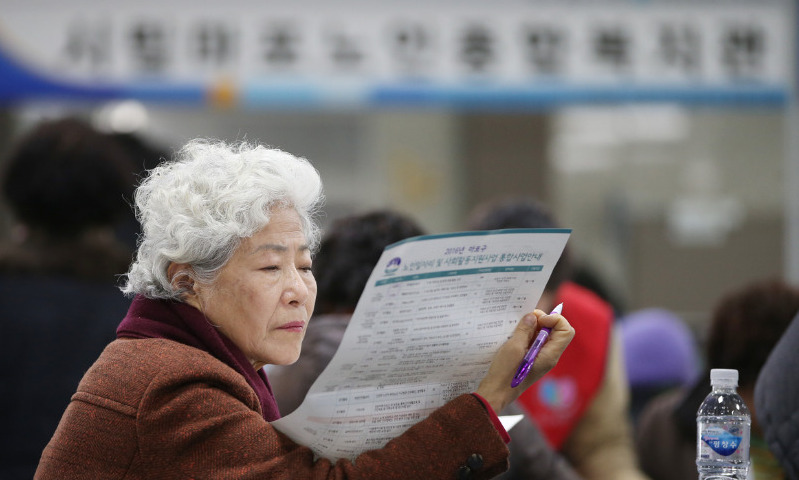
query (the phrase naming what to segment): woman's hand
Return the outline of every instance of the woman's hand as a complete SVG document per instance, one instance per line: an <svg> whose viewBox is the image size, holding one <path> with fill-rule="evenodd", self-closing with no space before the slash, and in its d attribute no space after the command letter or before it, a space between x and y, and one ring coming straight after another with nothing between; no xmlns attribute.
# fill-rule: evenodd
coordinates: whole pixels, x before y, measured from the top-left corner
<svg viewBox="0 0 799 480"><path fill-rule="evenodd" d="M541 310L536 310L524 316L515 329L510 339L499 349L492 362L486 375L478 386L476 393L481 396L491 405L495 412L499 412L512 402L527 388L554 367L563 352L574 336L575 330L561 314L547 314ZM540 327L551 327L550 336L541 350L524 382L515 388L511 387L511 382L518 368Z"/></svg>

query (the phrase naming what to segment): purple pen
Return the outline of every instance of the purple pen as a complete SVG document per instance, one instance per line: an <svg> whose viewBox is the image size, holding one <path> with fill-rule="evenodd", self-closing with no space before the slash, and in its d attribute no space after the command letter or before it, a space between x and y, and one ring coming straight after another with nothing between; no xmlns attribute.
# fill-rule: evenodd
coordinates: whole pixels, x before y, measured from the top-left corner
<svg viewBox="0 0 799 480"><path fill-rule="evenodd" d="M546 327L542 327L533 343L521 362L511 383L511 387L515 388L524 381L541 349L548 338L551 331L551 329ZM550 314L561 314L563 305L563 303L561 303L555 307Z"/></svg>

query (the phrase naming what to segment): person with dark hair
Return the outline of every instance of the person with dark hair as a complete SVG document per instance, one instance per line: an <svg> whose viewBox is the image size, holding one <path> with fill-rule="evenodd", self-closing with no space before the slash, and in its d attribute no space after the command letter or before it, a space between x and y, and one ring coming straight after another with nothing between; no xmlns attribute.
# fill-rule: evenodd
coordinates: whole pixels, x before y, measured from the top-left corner
<svg viewBox="0 0 799 480"><path fill-rule="evenodd" d="M626 314L626 309L618 295L602 277L591 265L584 261L577 261L571 268L570 280L574 283L583 287L589 290L611 305L614 312L614 316L618 317Z"/></svg>
<svg viewBox="0 0 799 480"><path fill-rule="evenodd" d="M750 469L758 480L782 479L785 475L763 440L763 433L758 422L754 399L755 385L760 371L773 348L799 310L799 288L777 279L767 279L749 283L722 296L716 305L709 324L706 346L706 371L699 375L694 383L687 388L664 394L652 400L641 413L636 432L636 444L642 467L654 480L680 480L696 476L696 415L701 403L711 390L709 372L713 368L737 369L739 374L738 391L752 413L751 440L750 449L751 465Z"/></svg>
<svg viewBox="0 0 799 480"><path fill-rule="evenodd" d="M780 463L789 480L799 480L799 415L799 377L796 372L796 366L799 359L799 314L797 314L770 354L759 374L755 386L755 408L757 420L770 451Z"/></svg>
<svg viewBox="0 0 799 480"><path fill-rule="evenodd" d="M341 218L334 221L323 237L314 262L314 271L318 288L316 314L352 313L371 274L385 247L405 239L426 234L424 230L411 218L403 214L389 210L377 210Z"/></svg>
<svg viewBox="0 0 799 480"><path fill-rule="evenodd" d="M168 151L140 134L112 132L104 134L124 150L131 159L133 171L135 175L135 182L147 172L169 157ZM140 225L136 218L132 208L127 208L125 214L116 224L115 229L116 236L131 250L135 250L137 241L141 233ZM133 198L126 195L125 200L129 205L133 205ZM134 193L131 188L130 194Z"/></svg>
<svg viewBox="0 0 799 480"><path fill-rule="evenodd" d="M532 198L526 197L511 197L485 202L474 208L467 220L467 228L474 230L486 230L520 228L560 228L554 216L544 204ZM571 255L571 248L567 244L553 270L545 288L545 294L550 295L565 282L571 278L573 265Z"/></svg>
<svg viewBox="0 0 799 480"><path fill-rule="evenodd" d="M647 478L637 467L629 417L629 390L623 366L620 343L613 336L614 311L611 306L594 293L572 282L572 259L568 245L555 267L536 308L549 311L557 304L563 302L563 309L578 332L569 351L564 353L556 368L520 396L517 403L543 433L551 446L561 454L581 477L590 480L639 480ZM501 199L479 205L469 217L467 227L473 230L486 230L516 228L559 228L554 216L544 204L531 197ZM523 447L534 442L519 439L511 442L511 471L528 456ZM513 430L511 436L517 438Z"/></svg>
<svg viewBox="0 0 799 480"><path fill-rule="evenodd" d="M0 479L32 478L42 451L55 430L62 413L84 372L115 335L116 319L126 312L129 303L115 285L118 275L124 274L132 258L132 250L118 241L114 233L114 223L129 209L124 197L133 191L132 165L128 156L116 143L80 120L68 118L41 123L17 140L5 164L0 189L17 223L13 228L14 238L0 244L0 357L4 367L1 374L0 419Z"/></svg>
<svg viewBox="0 0 799 480"><path fill-rule="evenodd" d="M310 387L332 358L336 351L370 275L385 247L405 239L424 234L422 228L412 219L402 214L388 210L377 210L358 215L343 217L334 221L324 235L313 263L313 269L317 282L317 305L303 341L303 354L297 362L288 366L274 367L270 372L270 381L280 410L284 415L292 412L300 405Z"/></svg>

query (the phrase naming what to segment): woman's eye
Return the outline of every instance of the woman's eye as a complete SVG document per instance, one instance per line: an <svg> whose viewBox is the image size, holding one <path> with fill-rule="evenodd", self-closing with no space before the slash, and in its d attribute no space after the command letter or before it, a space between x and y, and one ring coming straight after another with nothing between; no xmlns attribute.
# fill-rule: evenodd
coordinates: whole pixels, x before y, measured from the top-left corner
<svg viewBox="0 0 799 480"><path fill-rule="evenodd" d="M261 268L261 270L268 271L275 271L279 270L279 267L275 265L270 265L272 266L269 266Z"/></svg>

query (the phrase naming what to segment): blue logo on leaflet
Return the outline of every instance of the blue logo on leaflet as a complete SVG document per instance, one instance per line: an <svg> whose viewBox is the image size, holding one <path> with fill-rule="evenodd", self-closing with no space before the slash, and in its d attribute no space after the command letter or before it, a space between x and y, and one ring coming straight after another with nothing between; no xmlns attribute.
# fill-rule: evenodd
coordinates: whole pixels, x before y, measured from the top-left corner
<svg viewBox="0 0 799 480"><path fill-rule="evenodd" d="M401 259L399 257L395 257L389 261L385 268L385 273L390 275L391 274L395 273L399 268L401 263Z"/></svg>
<svg viewBox="0 0 799 480"><path fill-rule="evenodd" d="M706 429L701 436L701 439L715 452L723 456L729 456L736 452L742 441L742 437L734 435L733 433L718 427L714 427ZM738 433L736 428L734 433Z"/></svg>

